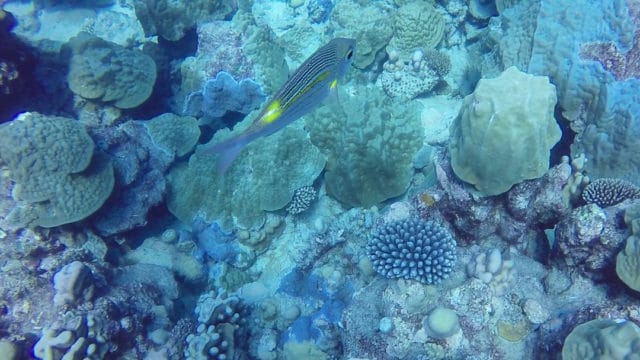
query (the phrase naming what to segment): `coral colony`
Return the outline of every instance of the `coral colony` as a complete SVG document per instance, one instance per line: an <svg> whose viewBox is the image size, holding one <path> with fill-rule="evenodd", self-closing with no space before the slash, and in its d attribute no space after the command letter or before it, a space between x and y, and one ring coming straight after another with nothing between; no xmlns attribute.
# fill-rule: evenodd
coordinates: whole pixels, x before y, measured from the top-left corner
<svg viewBox="0 0 640 360"><path fill-rule="evenodd" d="M640 353L640 2L636 0L448 0L278 0L131 0L0 1L0 356L1 360L46 359L239 360L636 359ZM217 164L231 150L234 157L223 173ZM218 144L244 146L237 152Z"/></svg>

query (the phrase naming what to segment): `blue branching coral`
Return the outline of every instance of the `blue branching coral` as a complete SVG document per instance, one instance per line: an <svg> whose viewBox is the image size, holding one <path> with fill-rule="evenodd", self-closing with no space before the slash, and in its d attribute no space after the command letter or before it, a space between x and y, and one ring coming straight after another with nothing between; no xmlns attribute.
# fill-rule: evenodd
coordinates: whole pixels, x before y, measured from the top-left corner
<svg viewBox="0 0 640 360"><path fill-rule="evenodd" d="M382 225L374 232L369 240L367 247L368 254L376 271L383 276L390 278L413 279L425 284L436 284L448 277L455 263L456 257L456 242L445 228L436 223L414 219L408 219Z"/></svg>

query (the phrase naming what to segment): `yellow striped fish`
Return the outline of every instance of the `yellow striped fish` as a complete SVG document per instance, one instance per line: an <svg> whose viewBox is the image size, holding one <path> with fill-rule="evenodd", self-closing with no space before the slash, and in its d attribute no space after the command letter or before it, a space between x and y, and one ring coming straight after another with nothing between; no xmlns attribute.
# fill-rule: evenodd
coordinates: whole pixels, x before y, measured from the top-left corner
<svg viewBox="0 0 640 360"><path fill-rule="evenodd" d="M267 104L248 128L241 133L220 143L204 145L203 150L208 153L220 153L217 165L218 173L223 174L245 146L255 139L273 134L310 111L323 101L337 85L338 80L344 76L353 58L355 49L355 40L346 38L335 38L312 54L293 74Z"/></svg>

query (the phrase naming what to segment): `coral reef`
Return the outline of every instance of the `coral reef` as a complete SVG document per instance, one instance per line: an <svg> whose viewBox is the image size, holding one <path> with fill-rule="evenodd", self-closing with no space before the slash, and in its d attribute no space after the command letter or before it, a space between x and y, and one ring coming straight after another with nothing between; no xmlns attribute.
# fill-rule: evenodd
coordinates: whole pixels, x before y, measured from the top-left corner
<svg viewBox="0 0 640 360"><path fill-rule="evenodd" d="M43 115L36 113L23 113L12 122L1 125L0 131L3 141L0 142L0 157L10 170L10 176L16 183L12 195L17 205L9 216L16 226L36 226L53 227L82 220L100 208L112 191L114 183L113 167L109 161L99 153L94 155L94 143L82 125L73 119Z"/></svg>
<svg viewBox="0 0 640 360"><path fill-rule="evenodd" d="M218 221L225 230L233 229L237 225L245 228L260 227L264 222L264 212L278 210L285 207L291 200L297 188L311 185L324 167L325 161L324 157L316 147L311 144L305 132L298 128L290 126L271 136L257 140L247 146L224 175L211 177L215 172L216 156L196 152L187 163L182 163L172 169L169 175L168 209L185 223L190 223L196 214L201 213L207 222ZM217 133L211 141L217 142L229 132L224 130ZM234 133L250 123L252 119L248 118L234 129ZM290 158L291 154L296 154L295 158ZM280 170L273 171L274 167Z"/></svg>
<svg viewBox="0 0 640 360"><path fill-rule="evenodd" d="M466 97L459 115L452 125L450 148L453 168L457 176L466 182L473 184L483 195L497 195L505 192L521 181L540 177L547 171L549 164L549 151L560 139L561 131L554 117L554 108L556 101L555 87L545 77L537 77L520 72L514 66L503 72L497 79L481 79L473 94Z"/></svg>
<svg viewBox="0 0 640 360"><path fill-rule="evenodd" d="M357 206L370 207L390 198L401 195L407 188L413 172L411 160L422 144L422 133L419 120L413 106L394 105L378 88L360 89L361 93L351 97L342 99L344 106L340 112L322 107L308 116L306 123L312 141L327 157L327 167L324 177L328 194L348 206Z"/></svg>
<svg viewBox="0 0 640 360"><path fill-rule="evenodd" d="M362 0L212 1L135 0L131 1L40 0L3 2L0 13L0 120L0 138L0 357L8 359L261 359L497 359L631 357L640 352L640 262L638 178L638 79L635 61L640 26L638 1L406 0L366 1ZM288 74L322 44L339 35L357 39L353 65L343 83L331 85L337 100L278 132L249 144L224 175L215 171L218 155L202 151L198 144L219 142L249 126L251 111L285 82Z"/></svg>
<svg viewBox="0 0 640 360"><path fill-rule="evenodd" d="M103 102L113 103L116 107L124 109L135 108L144 102L151 94L156 78L156 64L152 58L138 51L128 50L116 44L85 33L81 33L67 43L72 54L67 78L71 91L86 99L97 99Z"/></svg>
<svg viewBox="0 0 640 360"><path fill-rule="evenodd" d="M197 22L209 20L223 19L236 10L236 1L192 1L186 2L162 0L135 0L133 3L137 17L140 21L147 36L158 35L170 41L178 41L184 36L186 32L195 26Z"/></svg>
<svg viewBox="0 0 640 360"><path fill-rule="evenodd" d="M371 238L367 246L368 253L375 269L378 273L388 278L414 279L426 284L436 284L447 278L452 270L456 260L455 241L444 227L435 223L410 219L402 221L385 224L377 229Z"/></svg>
<svg viewBox="0 0 640 360"><path fill-rule="evenodd" d="M221 70L214 79L207 80L204 84L203 89L189 95L185 101L183 113L200 118L201 124L207 124L215 128L225 127L224 124L215 124L215 121L220 121L225 115L234 114L238 114L244 116L259 108L260 104L265 100L265 96L258 84L249 79L243 79L239 81L235 81L231 75Z"/></svg>
<svg viewBox="0 0 640 360"><path fill-rule="evenodd" d="M310 186L306 186L295 190L293 197L291 201L287 206L285 210L291 215L295 215L299 214L308 210L312 203L317 197L317 193L314 187Z"/></svg>
<svg viewBox="0 0 640 360"><path fill-rule="evenodd" d="M640 188L632 183L621 179L605 178L601 178L592 181L584 188L581 195L584 202L588 204L595 204L602 208L608 207L617 204L626 200L639 199L640 197Z"/></svg>

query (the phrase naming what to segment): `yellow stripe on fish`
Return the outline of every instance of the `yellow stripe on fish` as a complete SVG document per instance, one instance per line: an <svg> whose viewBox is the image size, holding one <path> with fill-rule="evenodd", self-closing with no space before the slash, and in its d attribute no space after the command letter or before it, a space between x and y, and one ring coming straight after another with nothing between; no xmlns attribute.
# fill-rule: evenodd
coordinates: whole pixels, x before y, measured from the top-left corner
<svg viewBox="0 0 640 360"><path fill-rule="evenodd" d="M266 109L266 111L262 117L261 116L260 121L266 124L268 124L279 118L282 113L282 109L280 105L280 101L274 99Z"/></svg>
<svg viewBox="0 0 640 360"><path fill-rule="evenodd" d="M350 65L355 51L355 40L346 38L336 38L314 52L291 76L276 93L268 104L253 121L251 125L240 134L216 144L207 144L202 147L205 152L219 153L218 166L218 172L223 173L235 158L246 145L255 139L273 134L313 109L327 97L332 89L336 88L339 80L344 76Z"/></svg>

